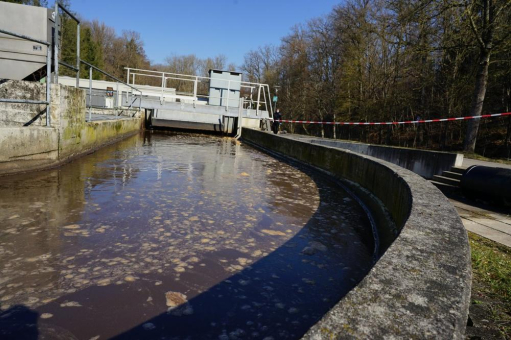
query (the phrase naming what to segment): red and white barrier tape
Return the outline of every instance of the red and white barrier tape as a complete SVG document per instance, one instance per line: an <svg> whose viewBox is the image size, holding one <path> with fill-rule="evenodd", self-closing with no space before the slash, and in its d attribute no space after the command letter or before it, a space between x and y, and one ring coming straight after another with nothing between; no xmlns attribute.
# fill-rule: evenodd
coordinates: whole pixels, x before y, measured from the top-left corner
<svg viewBox="0 0 511 340"><path fill-rule="evenodd" d="M287 123L317 124L336 125L394 125L411 124L426 123L439 122L452 121L463 120L478 119L505 116L511 115L511 112L504 113L490 114L485 115L473 116L460 117L448 118L437 119L421 120L410 121L392 122L327 122L315 121L293 120L275 120L276 122Z"/></svg>

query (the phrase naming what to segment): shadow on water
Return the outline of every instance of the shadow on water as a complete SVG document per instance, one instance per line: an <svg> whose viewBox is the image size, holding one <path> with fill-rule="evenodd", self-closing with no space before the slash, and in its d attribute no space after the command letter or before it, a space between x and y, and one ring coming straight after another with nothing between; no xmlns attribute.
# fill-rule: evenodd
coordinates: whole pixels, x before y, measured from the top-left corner
<svg viewBox="0 0 511 340"><path fill-rule="evenodd" d="M180 306L173 308L113 338L116 339L140 339L144 338L173 339L240 339L244 338L264 339L298 339L360 281L370 269L372 244L373 240L367 230L359 230L359 236L365 245L363 250L346 242L341 233L332 233L317 226L317 221L330 213L320 201L318 209L301 231L270 254ZM315 180L318 176L303 168L299 168Z"/></svg>
<svg viewBox="0 0 511 340"><path fill-rule="evenodd" d="M23 339L24 340L38 339L39 335L37 323L39 317L39 313L28 308L22 305L15 305L0 313L0 322L1 338L7 340Z"/></svg>
<svg viewBox="0 0 511 340"><path fill-rule="evenodd" d="M140 280L119 285L93 286L68 294L37 308L48 313L60 310L62 303L79 300L82 308L67 308L66 313L55 318L38 320L38 313L23 306L14 306L0 315L0 328L3 339L46 339L75 338L71 333L54 325L72 325L71 330L81 338L89 339L99 334L102 338L131 339L298 339L360 281L370 269L372 261L373 240L367 216L359 216L358 227L347 231L339 225L325 222L330 213L323 191L332 189L343 191L336 183L315 172L288 161L280 160L310 176L314 182L330 182L330 189L318 184L319 196L319 206L303 228L293 237L263 258L252 264L248 264L239 272L224 280L218 273L224 270L217 262L203 260L207 265L194 275L203 275L217 284L186 301L178 294L164 295L168 292L186 292L186 286L177 282L161 285L147 284L160 279L165 282L164 274L140 274ZM247 256L233 245L232 249L217 250L211 257L218 258L224 256L232 258ZM261 237L260 230L272 226L271 216L262 219L252 233ZM185 281L187 273L183 273L180 281ZM268 181L279 181L270 177ZM143 142L151 142L149 137ZM344 202L334 202L340 205Z"/></svg>

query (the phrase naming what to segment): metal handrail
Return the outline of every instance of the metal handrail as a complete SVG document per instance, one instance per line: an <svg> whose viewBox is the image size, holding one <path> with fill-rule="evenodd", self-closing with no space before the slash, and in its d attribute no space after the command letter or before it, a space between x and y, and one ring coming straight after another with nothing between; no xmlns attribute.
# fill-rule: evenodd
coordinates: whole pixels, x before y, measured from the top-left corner
<svg viewBox="0 0 511 340"><path fill-rule="evenodd" d="M256 103L256 116L259 116L259 108L262 103L264 103L266 111L269 111L271 117L273 117L273 107L270 101L271 101L270 89L267 84L255 83L243 81L227 79L215 78L215 80L228 81L227 92L227 96L214 97L205 95L201 95L197 93L197 86L200 81L211 81L212 77L207 77L190 75L167 72L161 71L145 70L133 68L125 68L127 71L127 82L130 82L131 74L133 77L133 84L135 84L135 76L149 77L154 78L161 78L161 100L163 101L165 97L170 98L177 96L165 96L163 93L166 88L166 84L168 80L186 81L194 83L194 90L193 95L190 99L193 101L194 105L198 97L207 98L218 98L222 99L226 98L227 103L225 107L227 111L230 103L230 91L232 83L239 83L240 88L251 88L251 94L253 89L257 88L257 100L253 102ZM263 96L264 100L261 100L261 91Z"/></svg>
<svg viewBox="0 0 511 340"><path fill-rule="evenodd" d="M142 91L141 91L137 88L129 84L122 81L115 77L116 76L111 75L105 71L104 71L93 65L83 60L80 60L80 62L88 66L93 68L99 72L115 80L120 83L125 85L135 90L140 92L141 95L142 93Z"/></svg>
<svg viewBox="0 0 511 340"><path fill-rule="evenodd" d="M94 69L99 72L113 79L117 82L117 87L119 83L120 83L140 93L139 102L139 110L140 110L142 98L142 91L133 86L122 81L116 77L101 69L85 61L80 59L80 62L84 64L89 67L89 121L93 120L92 119L92 109L91 111L92 105L92 70ZM128 107L128 110L136 102L136 97ZM116 106L118 100L119 92L117 88L116 95Z"/></svg>
<svg viewBox="0 0 511 340"><path fill-rule="evenodd" d="M50 79L51 69L51 46L50 42L40 40L30 37L12 32L0 29L0 33L13 36L18 38L23 39L42 44L47 46L46 61L46 101L27 100L13 99L1 98L0 102L18 103L33 104L42 104L46 105L46 126L49 127L51 123L50 107L51 93Z"/></svg>
<svg viewBox="0 0 511 340"><path fill-rule="evenodd" d="M195 78L199 78L204 79L211 80L211 77L198 76L192 75L181 74L169 72L161 71L146 70L133 68L125 68L123 69L128 70L128 78L129 80L129 75L132 74L140 75L144 76L144 74L140 73L133 73L131 72L132 70L137 71L160 74L181 76ZM235 82L249 84L258 86L259 85L265 85L267 84L256 83L244 81L232 80L230 81ZM182 79L185 80L194 80L192 79ZM221 80L229 80L227 79L218 79ZM152 75L148 75L146 76L150 76ZM155 76L158 77L160 76Z"/></svg>
<svg viewBox="0 0 511 340"><path fill-rule="evenodd" d="M61 62L58 55L60 46L59 34L58 33L54 35L54 51L55 49L54 58L54 73L53 80L55 84L58 84L59 70L59 64L69 67L76 72L76 88L80 87L79 86L79 79L80 57L80 21L68 10L57 0L56 0L54 5L55 25L55 30L59 32L60 25L59 8L61 9L77 23L76 40L76 66L72 67L68 64Z"/></svg>

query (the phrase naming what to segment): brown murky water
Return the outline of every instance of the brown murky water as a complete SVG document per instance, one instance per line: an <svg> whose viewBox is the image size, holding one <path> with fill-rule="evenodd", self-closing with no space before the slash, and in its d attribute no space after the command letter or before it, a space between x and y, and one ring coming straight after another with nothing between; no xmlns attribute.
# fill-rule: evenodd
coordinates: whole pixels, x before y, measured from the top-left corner
<svg viewBox="0 0 511 340"><path fill-rule="evenodd" d="M339 187L318 175L282 162L231 139L200 135L147 133L106 148L54 170L0 178L0 339L105 339L115 337L133 339L297 339L315 323L364 276L371 266L372 245L368 220L362 209Z"/></svg>

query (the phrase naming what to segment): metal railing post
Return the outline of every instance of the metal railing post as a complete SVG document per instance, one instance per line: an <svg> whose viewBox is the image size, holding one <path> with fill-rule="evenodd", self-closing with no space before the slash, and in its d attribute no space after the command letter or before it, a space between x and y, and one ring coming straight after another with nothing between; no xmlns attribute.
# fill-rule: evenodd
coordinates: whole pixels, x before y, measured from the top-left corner
<svg viewBox="0 0 511 340"><path fill-rule="evenodd" d="M130 75L130 68L127 68L127 82L129 85Z"/></svg>
<svg viewBox="0 0 511 340"><path fill-rule="evenodd" d="M265 110L268 111L268 104L266 96L266 92L263 87L263 94L265 106Z"/></svg>
<svg viewBox="0 0 511 340"><path fill-rule="evenodd" d="M257 100L256 105L256 116L260 115L259 114L259 105L260 99L261 89L261 85L259 85L258 90Z"/></svg>
<svg viewBox="0 0 511 340"><path fill-rule="evenodd" d="M60 24L59 11L59 5L58 1L55 1L55 22L54 43L54 83L56 84L58 83L59 65L58 61L59 49L59 28Z"/></svg>
<svg viewBox="0 0 511 340"><path fill-rule="evenodd" d="M92 98L92 67L89 67L89 122L90 122L92 117L91 116Z"/></svg>
<svg viewBox="0 0 511 340"><path fill-rule="evenodd" d="M243 98L241 98L240 101L238 111L238 117L237 132L235 136L236 139L238 139L241 137L242 121L242 115L243 107L242 109L243 103Z"/></svg>
<svg viewBox="0 0 511 340"><path fill-rule="evenodd" d="M198 80L198 79L197 75L195 78L194 85L194 95L193 104L195 108L197 97Z"/></svg>
<svg viewBox="0 0 511 340"><path fill-rule="evenodd" d="M46 108L46 126L50 128L51 120L51 109L50 105L51 97L51 83L50 85L51 77L51 46L47 46L47 58L46 63L47 61L46 71L47 75L46 76L46 99L47 103Z"/></svg>
<svg viewBox="0 0 511 340"><path fill-rule="evenodd" d="M76 88L79 88L80 67L80 23L78 23L77 26L77 49L76 69L77 67L76 76Z"/></svg>
<svg viewBox="0 0 511 340"><path fill-rule="evenodd" d="M116 116L118 116L119 108L119 84L120 83L116 82L116 88L115 105L115 111L114 111Z"/></svg>
<svg viewBox="0 0 511 340"><path fill-rule="evenodd" d="M161 97L160 102L163 103L164 93L165 79L165 75L166 74L162 73L162 84Z"/></svg>

